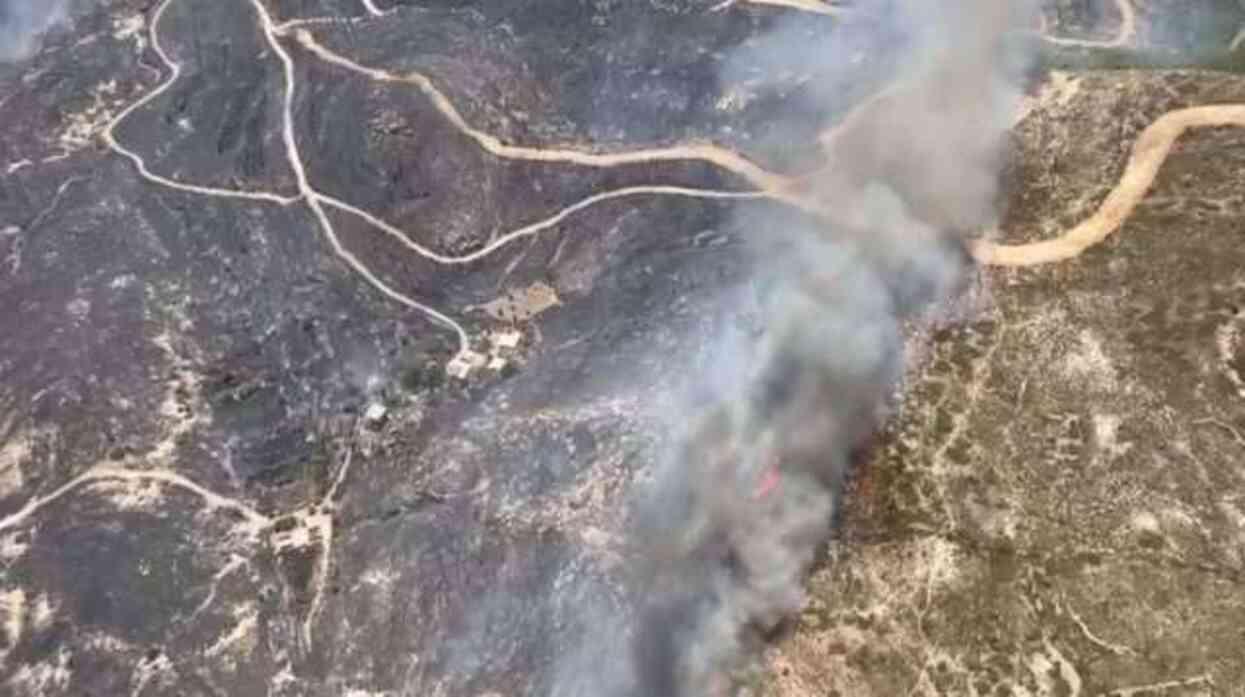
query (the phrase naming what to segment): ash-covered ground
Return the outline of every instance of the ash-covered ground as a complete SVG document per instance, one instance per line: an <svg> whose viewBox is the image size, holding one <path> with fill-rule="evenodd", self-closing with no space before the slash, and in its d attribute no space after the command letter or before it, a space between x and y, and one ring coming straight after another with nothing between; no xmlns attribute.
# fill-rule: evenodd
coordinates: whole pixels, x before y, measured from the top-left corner
<svg viewBox="0 0 1245 697"><path fill-rule="evenodd" d="M900 35L789 5L754 2L397 2L390 0L81 0L37 6L9 0L0 11L0 367L0 693L19 695L547 695L584 675L566 656L631 651L616 623L644 601L628 513L703 402L765 331L768 308L756 239L809 225L810 214L781 201L728 198L757 182L708 156L639 157L606 166L596 156L712 142L783 176L811 176L827 165L817 137L903 73ZM1144 199L1110 238L1070 260L1029 268L978 268L969 297L933 326L912 329L902 402L848 482L836 533L819 552L803 613L782 627L743 689L762 695L1245 695L1245 226L1245 135L1228 126L1183 134ZM1163 70L1139 69L1028 71L1028 101L1011 130L999 206L1004 241L1051 239L1091 215L1123 175L1134 139L1160 115L1189 106L1245 103L1245 79L1229 70ZM1131 21L1127 47L1202 55L1206 46L1239 47L1245 12L1236 1L1058 1L1042 7L1046 35L1109 45ZM383 219L394 235L349 208Z"/></svg>

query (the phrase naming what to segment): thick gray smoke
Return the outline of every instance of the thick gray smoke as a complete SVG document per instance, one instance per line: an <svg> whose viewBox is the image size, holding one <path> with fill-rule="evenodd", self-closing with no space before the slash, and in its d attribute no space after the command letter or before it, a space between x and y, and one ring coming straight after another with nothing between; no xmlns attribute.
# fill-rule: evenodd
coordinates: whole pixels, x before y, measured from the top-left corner
<svg viewBox="0 0 1245 697"><path fill-rule="evenodd" d="M896 24L912 37L902 76L823 139L829 166L809 181L809 192L823 212L796 225L763 219L752 222L762 272L772 277L764 336L749 365L738 370L736 388L695 416L637 516L644 524L638 547L643 561L638 581L645 604L636 618L621 686L594 692L642 697L717 697L734 693L731 676L748 667L760 648L803 604L803 579L828 534L840 486L852 456L878 429L903 370L903 325L954 294L972 268L962 238L994 221L1003 144L1021 92L1008 78L1004 39L1010 30L1028 26L1028 5L1017 0L908 0L871 13L869 24Z"/></svg>
<svg viewBox="0 0 1245 697"><path fill-rule="evenodd" d="M21 60L30 56L37 48L42 35L46 30L64 17L66 2L62 0L0 0L0 62Z"/></svg>

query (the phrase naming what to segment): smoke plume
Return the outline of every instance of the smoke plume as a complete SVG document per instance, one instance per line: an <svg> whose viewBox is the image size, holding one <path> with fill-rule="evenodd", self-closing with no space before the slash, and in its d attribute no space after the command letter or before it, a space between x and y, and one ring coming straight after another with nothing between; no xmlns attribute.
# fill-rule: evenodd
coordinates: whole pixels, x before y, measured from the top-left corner
<svg viewBox="0 0 1245 697"><path fill-rule="evenodd" d="M769 278L764 336L728 391L695 415L638 512L640 568L636 578L644 603L634 622L621 694L639 697L717 697L736 693L732 678L756 659L763 644L803 605L803 579L827 535L850 458L878 431L904 368L903 327L958 291L972 267L962 239L994 222L1003 145L1020 95L1004 56L1008 32L1028 26L1028 4L1017 0L911 0L858 10L869 22L848 23L835 31L866 31L883 25L909 37L901 76L821 139L827 165L806 183L819 213L798 223L761 216L748 221L762 274Z"/></svg>
<svg viewBox="0 0 1245 697"><path fill-rule="evenodd" d="M64 17L65 5L64 0L0 0L0 63L21 60L27 58L37 49L40 38L45 31Z"/></svg>

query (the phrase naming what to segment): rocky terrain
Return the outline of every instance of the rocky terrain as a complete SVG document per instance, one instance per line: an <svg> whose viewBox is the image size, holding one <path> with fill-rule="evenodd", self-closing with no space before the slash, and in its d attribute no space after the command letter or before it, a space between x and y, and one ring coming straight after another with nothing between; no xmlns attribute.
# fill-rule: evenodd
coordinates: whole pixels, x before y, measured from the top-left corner
<svg viewBox="0 0 1245 697"><path fill-rule="evenodd" d="M0 686L12 695L548 695L566 682L567 656L609 632L609 619L632 604L626 509L697 401L696 382L730 378L724 346L765 324L754 240L815 216L795 183L828 164L816 144L901 74L886 30L861 31L818 0L460 2L372 0L107 0L62 4L0 67ZM775 641L744 689L758 695L863 697L901 695L1245 695L1245 180L1245 81L1237 69L1245 11L1235 0L1061 0L1043 5L1039 62L1012 131L1000 227L976 241L975 286L955 315L915 333L901 407L849 483L838 529L810 579L806 610Z"/></svg>

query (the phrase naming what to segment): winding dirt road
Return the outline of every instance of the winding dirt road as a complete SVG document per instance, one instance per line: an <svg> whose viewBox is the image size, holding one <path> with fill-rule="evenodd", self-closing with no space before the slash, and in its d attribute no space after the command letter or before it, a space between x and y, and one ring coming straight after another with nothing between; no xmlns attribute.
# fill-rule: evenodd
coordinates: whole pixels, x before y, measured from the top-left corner
<svg viewBox="0 0 1245 697"><path fill-rule="evenodd" d="M1178 139L1192 129L1230 126L1245 127L1245 104L1190 107L1166 113L1148 126L1134 143L1126 168L1119 181L1096 211L1087 219L1053 239L1021 244L1002 244L984 240L976 243L973 253L981 263L998 266L1018 267L1039 265L1071 259L1104 240L1117 230L1149 191L1163 163Z"/></svg>
<svg viewBox="0 0 1245 697"><path fill-rule="evenodd" d="M973 254L980 264L1002 267L1030 267L1073 259L1115 233L1146 196L1164 162L1179 138L1192 130L1215 127L1245 127L1245 104L1195 106L1168 112L1151 123L1136 140L1121 178L1096 211L1085 220L1054 238L1028 243L1009 244L987 239L978 239L973 244ZM1137 13L1130 0L1114 0L1122 20L1117 35L1107 40L1073 39L1042 34L1045 40L1057 44L1093 47L1119 47L1133 42L1138 32ZM873 101L886 98L894 88L890 88L854 109L835 127L821 134L819 140L824 148L830 148L841 130L851 128L866 113ZM1245 40L1245 29L1231 42L1233 51Z"/></svg>
<svg viewBox="0 0 1245 697"><path fill-rule="evenodd" d="M299 44L323 60L378 81L412 84L432 102L438 111L459 131L492 155L506 159L563 163L594 167L613 167L633 164L678 161L700 161L712 164L739 176L772 196L781 198L792 182L790 178L767 171L738 152L709 143L700 143L616 152L598 152L566 146L527 147L505 143L495 136L472 126L431 79L422 73L412 72L401 75L362 65L325 47L306 30L297 30L294 34ZM799 206L808 205L797 197L789 196L788 203Z"/></svg>

